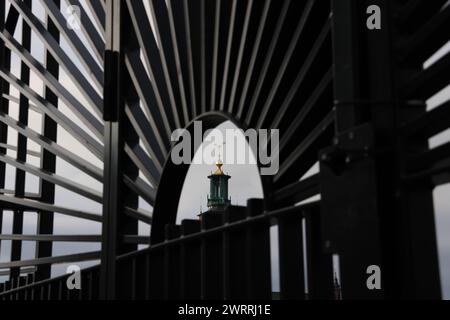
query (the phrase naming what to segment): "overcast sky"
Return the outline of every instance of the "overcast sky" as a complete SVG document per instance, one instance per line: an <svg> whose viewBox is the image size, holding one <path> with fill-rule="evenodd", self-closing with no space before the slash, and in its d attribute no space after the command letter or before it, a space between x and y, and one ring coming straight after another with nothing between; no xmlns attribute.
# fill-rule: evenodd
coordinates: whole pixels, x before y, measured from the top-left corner
<svg viewBox="0 0 450 320"><path fill-rule="evenodd" d="M436 214L436 225L438 233L439 255L444 297L450 300L450 186L446 185L434 190L434 199ZM193 165L188 172L178 211L178 221L187 218L195 218L201 209L206 209L206 197L209 191L209 181L207 177L214 167L210 165ZM262 189L256 165L225 165L224 169L231 177L229 190L233 205L245 205L247 198L262 198ZM99 234L101 229L99 224L61 215L55 213L55 234ZM81 197L57 186L56 197L56 204L100 214L102 205ZM102 185L82 172L58 158L57 165L57 174L70 179L99 191L103 190ZM102 163L97 159L81 144L59 126L58 131L58 143L64 147L76 153L102 169ZM53 245L55 254L67 254L100 249L99 245L87 244L59 243ZM65 72L61 70L60 82L82 103L88 108L87 102ZM430 110L450 98L450 86L428 101ZM43 45L37 37L33 34L32 43L32 53L39 61L44 62L44 52ZM25 213L25 234L36 234L36 215L32 213ZM430 139L430 144L433 148L450 140L450 130ZM9 261L11 241L2 241L0 252L0 262ZM30 110L30 128L41 133L41 116ZM12 234L12 213L5 211L2 234ZM62 39L62 47L86 76L88 74L74 54L64 39ZM7 165L7 181L6 189L14 189L15 169ZM32 258L35 246L33 242L23 242L23 258ZM43 86L42 81L32 73L30 87L42 95ZM26 192L36 192L39 179L28 174ZM450 42L426 63L427 68L450 50ZM33 11L40 19L44 20L44 12L39 1L33 1ZM13 54L12 71L16 76L20 76L20 60ZM9 128L8 143L12 145L17 145L17 132ZM18 104L11 103L10 114L13 118L18 119ZM75 120L77 118L62 102L59 108L68 116ZM149 234L150 228L140 223L140 234ZM36 151L41 151L36 144L29 142L28 149ZM64 273L64 266L55 267L54 275ZM276 248L273 253L273 265L276 271L278 267L276 261L277 255ZM28 161L35 166L39 166L39 159L30 157ZM151 207L143 201L139 201L141 208L151 211ZM225 129L234 127L231 123L225 123L220 129ZM278 288L278 279L274 275L274 286ZM11 89L11 95L18 96L17 90ZM21 40L20 32L16 32L15 38ZM8 150L8 155L15 157L16 153ZM272 238L276 237L276 230L272 230ZM62 0L64 13L67 4ZM85 41L84 36L80 35L81 39Z"/></svg>

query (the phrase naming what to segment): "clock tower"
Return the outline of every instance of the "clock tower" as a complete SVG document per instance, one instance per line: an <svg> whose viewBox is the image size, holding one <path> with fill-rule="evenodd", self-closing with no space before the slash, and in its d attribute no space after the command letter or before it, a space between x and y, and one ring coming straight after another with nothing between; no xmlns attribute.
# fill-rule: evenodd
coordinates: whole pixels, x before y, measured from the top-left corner
<svg viewBox="0 0 450 320"><path fill-rule="evenodd" d="M217 170L208 177L210 180L210 193L208 196L208 200L207 204L209 209L212 211L220 211L224 210L231 204L231 200L228 195L228 181L231 177L223 172L222 168L224 164L219 160L216 164Z"/></svg>

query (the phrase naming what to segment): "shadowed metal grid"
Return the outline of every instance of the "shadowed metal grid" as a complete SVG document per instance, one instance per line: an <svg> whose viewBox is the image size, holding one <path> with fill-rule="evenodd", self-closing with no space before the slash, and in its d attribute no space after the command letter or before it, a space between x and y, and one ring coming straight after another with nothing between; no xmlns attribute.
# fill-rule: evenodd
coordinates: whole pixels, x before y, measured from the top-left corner
<svg viewBox="0 0 450 320"><path fill-rule="evenodd" d="M0 270L11 279L0 287L0 296L55 298L228 298L237 293L234 261L240 260L239 248L230 245L231 230L244 228L248 238L238 234L236 242L245 241L247 279L244 290L249 298L271 298L268 229L274 223L279 229L281 298L305 298L303 272L307 272L309 298L333 298L331 254L342 255L341 273L345 298L416 297L440 297L431 191L434 185L448 184L448 144L429 150L426 139L447 129L448 101L427 113L425 101L448 85L449 52L426 70L422 63L448 41L449 9L445 1L363 1L149 0L39 1L43 18L33 8L38 1L12 0L0 8L2 101L0 117L0 204L3 211L13 212L12 234L0 234L0 241L12 241L10 262L0 262ZM169 159L172 132L179 128L192 129L193 120L203 120L205 130L230 119L242 128L280 129L280 169L274 177L263 177L265 202L249 201L245 220L197 223L189 220L175 227L178 202L188 165L175 166ZM100 260L102 264L85 270L87 288L75 293L64 289L65 276L49 281L52 264ZM53 233L55 213L102 224L102 234L60 235ZM52 250L52 242L102 243L102 250L58 256ZM383 290L371 292L364 287L366 274L359 271L372 263L384 266ZM383 10L383 29L371 32L365 27L367 5L378 4ZM54 203L56 187L76 195L80 205L65 206ZM37 234L23 235L23 212L37 213ZM75 175L66 176L57 172L57 163L61 160L88 176L80 182ZM205 255L210 245L226 250L221 266L212 264ZM202 273L195 282L186 275L207 268L220 270L220 286ZM79 7L81 15L79 28L70 28L67 16L68 5ZM21 249L23 241L37 242L34 259L22 259ZM38 178L39 193L27 192L28 174ZM139 236L138 221L152 226L150 235ZM14 168L14 188L6 188L8 166ZM318 161L321 173L302 178ZM294 259L291 248L302 248L305 240L307 250ZM42 59L33 52L34 41L44 49ZM320 193L322 199L309 204L297 205ZM187 250L200 261L198 266L187 258ZM11 129L17 132L17 142L7 138ZM151 248L138 252L138 244L149 244ZM93 210L79 209L91 201ZM20 62L20 68L13 69L15 59ZM39 159L39 165L32 164L31 157ZM397 279L413 279L407 285ZM263 266L259 272L250 272L257 266Z"/></svg>

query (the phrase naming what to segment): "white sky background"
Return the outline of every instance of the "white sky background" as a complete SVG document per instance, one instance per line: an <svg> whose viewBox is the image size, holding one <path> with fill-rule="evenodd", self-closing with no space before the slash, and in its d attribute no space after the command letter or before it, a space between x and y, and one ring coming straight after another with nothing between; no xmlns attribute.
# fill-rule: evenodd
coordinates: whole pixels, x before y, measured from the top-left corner
<svg viewBox="0 0 450 320"><path fill-rule="evenodd" d="M437 188L434 192L434 198L436 214L436 223L442 284L445 299L450 299L450 226L450 185ZM206 196L209 191L209 181L206 176L215 168L209 165L194 165L189 170L182 195L180 201L178 222L185 218L195 218L201 207L206 210ZM248 198L262 198L261 184L255 165L225 165L224 170L232 176L229 189L233 204L244 205ZM55 234L100 234L100 224L55 214ZM61 188L57 187L55 204L101 214L101 206L94 202L78 196ZM57 174L69 178L98 191L102 190L101 184L86 175L58 158L57 165ZM102 163L97 159L82 145L75 140L59 126L58 131L58 143L102 168ZM55 254L62 255L80 252L97 250L101 247L96 244L57 243L53 245ZM66 73L61 70L60 80L73 95L88 108L87 103ZM450 98L450 85L428 101L430 110ZM44 61L44 51L42 43L34 33L32 40L32 53L35 58L42 62ZM36 234L36 215L31 213L25 213L24 228L26 234ZM450 141L450 129L430 140L431 148ZM0 252L0 262L9 261L11 241L2 241ZM74 54L62 36L62 47L84 74L88 74ZM2 234L12 234L12 213L5 211ZM41 131L41 116L30 110L30 127L38 132ZM33 242L23 242L23 258L32 258L35 247ZM428 67L450 50L450 42L432 57L424 66ZM42 94L43 86L42 82L32 71L31 78L31 87L37 92ZM14 189L15 169L7 165L7 189ZM37 192L38 179L27 174L27 192ZM40 19L44 21L44 13L39 0L33 0L33 11ZM20 76L20 60L13 54L12 71L16 76ZM17 145L17 132L10 130L8 136L8 144ZM18 104L10 103L10 115L17 120ZM61 103L60 108L65 114L75 119L75 115ZM29 141L28 148L35 151L41 151L37 145ZM64 265L54 268L54 274L59 274L65 271ZM140 234L148 234L149 228L140 224ZM31 164L39 166L39 160L30 158ZM141 207L147 210L152 209L141 200ZM230 123L226 123L220 127L224 129L233 127ZM11 95L18 96L17 90L11 89ZM15 37L20 41L20 32L16 32ZM8 155L15 157L15 152L8 151ZM21 31L21 22L16 30ZM66 3L62 1L64 13ZM277 265L274 260L273 264L276 269ZM86 0L81 0L83 6ZM273 261L277 256L275 251ZM274 284L278 286L276 278ZM84 37L80 32L82 41Z"/></svg>
<svg viewBox="0 0 450 320"><path fill-rule="evenodd" d="M185 182L185 186L180 199L180 203L178 211L177 223L179 223L184 219L191 219L196 218L202 208L204 213L207 209L207 197L209 190L210 180L206 177L216 170L216 165L200 164L192 164L188 172ZM231 176L229 182L229 196L231 197L233 205L238 205L245 206L247 199L254 198L263 198L263 192L257 166L250 164L241 165L237 164L231 164L224 161L223 171ZM238 129L230 122L226 122L217 128L225 135L225 130L232 129ZM197 151L193 160L196 162L201 158L201 152ZM221 160L226 159L226 147L224 147L224 153L221 153ZM239 140L245 142L245 137L240 134ZM255 162L255 157L251 153L251 161ZM208 144L204 143L205 147Z"/></svg>

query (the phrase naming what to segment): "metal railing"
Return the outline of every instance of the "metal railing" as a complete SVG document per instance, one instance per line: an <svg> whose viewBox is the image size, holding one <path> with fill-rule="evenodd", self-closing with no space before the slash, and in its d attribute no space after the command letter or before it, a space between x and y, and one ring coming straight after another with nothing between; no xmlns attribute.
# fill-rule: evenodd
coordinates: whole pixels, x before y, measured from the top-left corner
<svg viewBox="0 0 450 320"><path fill-rule="evenodd" d="M449 41L450 7L446 1L358 0L257 1L253 0L181 1L92 0L83 5L77 0L65 1L81 10L79 29L68 28L60 0L43 1L43 19L32 7L32 1L10 0L9 10L0 5L1 99L0 123L0 230L5 210L13 212L13 233L1 235L0 240L13 242L9 262L0 262L0 269L9 274L11 280L0 287L0 299L72 299L271 298L270 225L278 226L281 299L334 299L332 255L339 255L343 299L441 298L432 190L449 182L449 143L430 149L428 139L449 129L450 99L445 94L440 105L430 111L426 102L449 85L450 52L443 53L431 66L423 67L426 61ZM263 178L264 203L251 201L247 208L231 207L225 214L204 214L201 221L187 221L175 227L178 202L189 165L175 165L170 161L171 131L181 128L192 130L193 120L201 120L206 131L229 119L242 128L280 129L280 167L276 176ZM100 260L101 265L83 271L82 291L68 291L64 284L67 276L50 279L52 265L70 262ZM54 235L54 213L102 224L101 235ZM57 257L52 253L52 242L101 242L103 250ZM87 202L102 204L102 214L74 206L54 204L57 187L76 194ZM93 179L82 183L55 170L61 159ZM382 290L368 290L366 268L375 265L382 270ZM34 212L39 217L36 236L23 235L24 212ZM35 259L21 260L22 241L37 242ZM367 28L368 8L380 8L380 29ZM27 173L39 177L39 192L27 192ZM61 130L82 146L80 151L56 137ZM45 59L36 58L31 47L38 40L45 50ZM14 168L15 188L6 185L6 166ZM40 93L33 89L31 74L41 80L46 92ZM29 112L37 112L43 120L38 129L31 123ZM152 226L150 235L138 234L138 221ZM12 68L12 59L17 56L22 64L19 76ZM314 204L297 206L301 202L320 194L320 200ZM18 132L17 144L11 143L8 134L11 129ZM319 172L305 179L305 174L318 162ZM38 144L41 151L28 150L27 140ZM15 36L20 19L24 22L20 40ZM19 277L29 267L36 268L33 276ZM145 211L139 202L146 202L153 212ZM31 164L30 157L41 159L39 166ZM149 244L149 249L138 251L138 244ZM103 192L91 187L100 182ZM303 274L307 279L307 296Z"/></svg>

